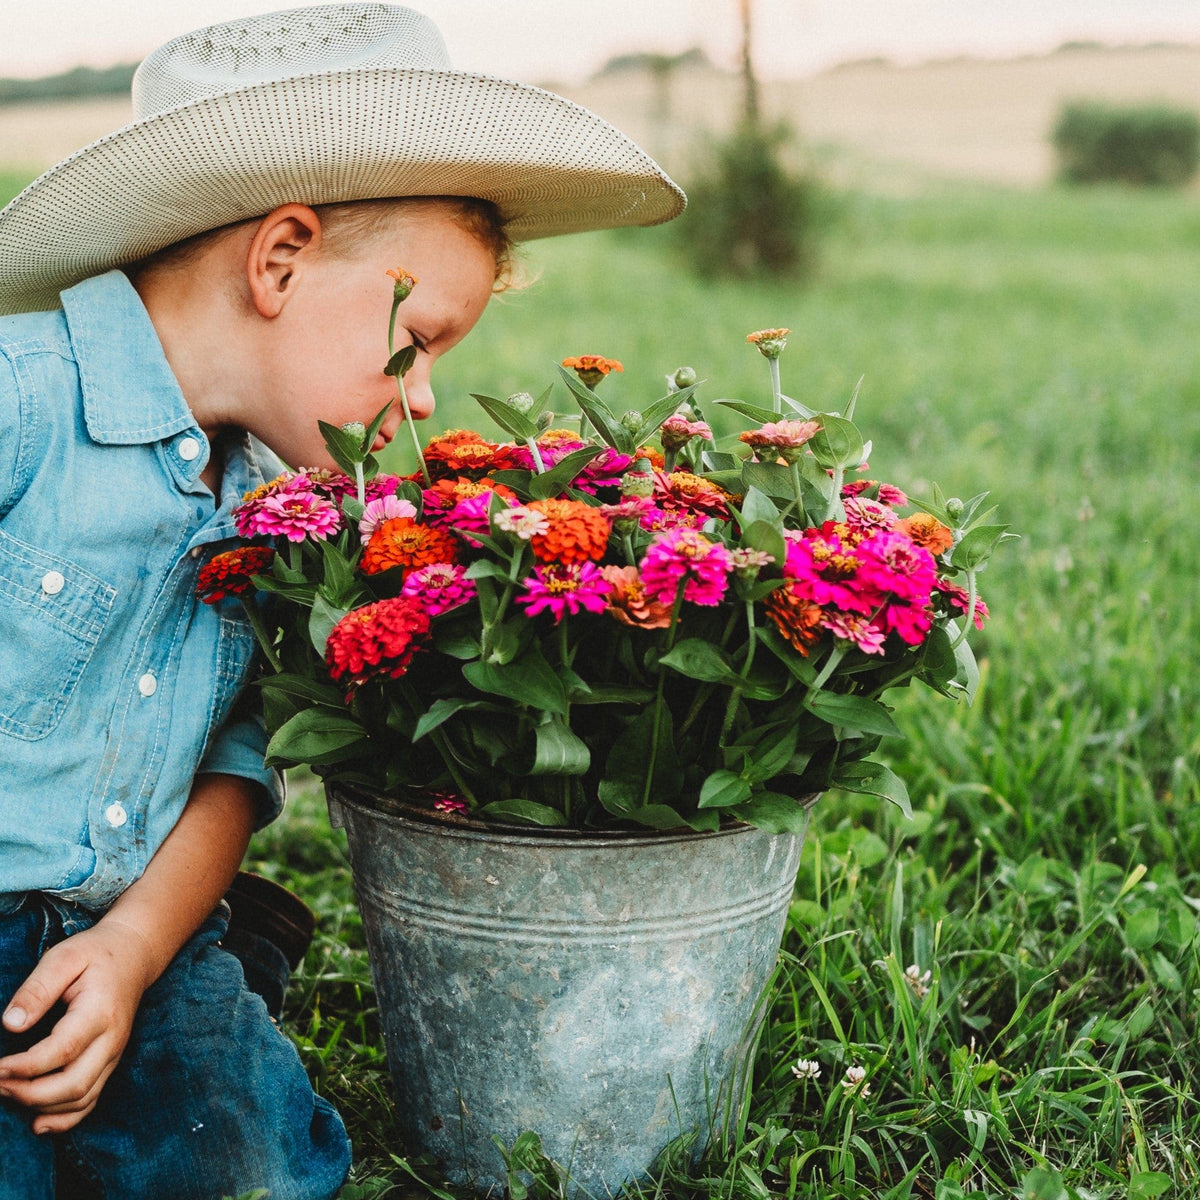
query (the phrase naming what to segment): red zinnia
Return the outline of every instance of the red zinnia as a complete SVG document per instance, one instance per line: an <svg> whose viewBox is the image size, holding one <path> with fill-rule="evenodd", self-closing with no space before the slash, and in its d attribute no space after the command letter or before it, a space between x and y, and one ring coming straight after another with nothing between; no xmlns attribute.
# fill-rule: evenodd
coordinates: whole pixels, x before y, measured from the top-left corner
<svg viewBox="0 0 1200 1200"><path fill-rule="evenodd" d="M196 587L197 596L206 604L215 604L227 596L240 596L251 588L253 576L264 574L270 567L275 557L275 551L269 547L245 546L215 556L200 569Z"/></svg>
<svg viewBox="0 0 1200 1200"><path fill-rule="evenodd" d="M325 659L333 679L360 685L371 678L398 678L405 673L414 654L429 633L430 619L422 604L414 598L402 596L380 600L350 611L331 630L326 646Z"/></svg>

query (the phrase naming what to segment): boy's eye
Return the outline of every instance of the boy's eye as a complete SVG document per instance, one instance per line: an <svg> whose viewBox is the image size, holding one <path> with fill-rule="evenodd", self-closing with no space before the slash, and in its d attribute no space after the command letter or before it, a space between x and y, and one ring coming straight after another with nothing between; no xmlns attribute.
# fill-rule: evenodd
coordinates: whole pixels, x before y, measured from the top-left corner
<svg viewBox="0 0 1200 1200"><path fill-rule="evenodd" d="M423 352L427 351L425 340L420 337L415 333L409 331L412 344L418 351Z"/></svg>

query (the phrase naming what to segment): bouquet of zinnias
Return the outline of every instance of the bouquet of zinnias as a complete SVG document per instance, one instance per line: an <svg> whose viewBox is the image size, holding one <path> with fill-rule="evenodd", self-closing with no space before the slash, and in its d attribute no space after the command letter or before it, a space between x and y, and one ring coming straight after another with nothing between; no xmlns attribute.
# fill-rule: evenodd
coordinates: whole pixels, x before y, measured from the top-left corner
<svg viewBox="0 0 1200 1200"><path fill-rule="evenodd" d="M567 360L560 373L587 433L554 428L548 396L475 397L511 439L497 442L468 429L445 432L419 449L420 469L412 478L381 474L370 451L384 414L369 428L322 426L331 455L344 471L290 471L246 497L237 514L239 532L253 544L215 557L201 573L201 596L214 603L236 595L251 614L268 660L262 680L273 764L313 766L328 782L357 783L380 797L449 814L513 824L715 829L727 818L782 832L803 829L813 797L832 786L879 795L908 810L904 783L871 756L884 737L899 735L883 696L915 678L948 695L970 698L977 674L965 632L988 615L975 579L1006 531L973 501L933 498L904 516L908 500L896 487L854 475L868 452L851 414L813 412L780 393L778 364L788 330L750 335L771 368L772 406L716 401L751 421L751 429L718 441L697 410L695 373L677 371L666 395L639 412L619 412L599 397L598 385L619 363L596 357ZM402 349L388 364L406 408L402 379L412 354Z"/></svg>

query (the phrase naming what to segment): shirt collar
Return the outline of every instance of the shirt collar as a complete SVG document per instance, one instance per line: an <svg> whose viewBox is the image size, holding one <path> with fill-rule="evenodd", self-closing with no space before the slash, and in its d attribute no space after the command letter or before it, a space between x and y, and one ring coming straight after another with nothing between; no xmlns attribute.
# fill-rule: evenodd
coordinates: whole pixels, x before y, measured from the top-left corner
<svg viewBox="0 0 1200 1200"><path fill-rule="evenodd" d="M127 445L158 441L195 426L194 418L167 361L160 340L141 299L123 271L115 270L85 280L60 295L79 372L86 425L90 435L96 442Z"/></svg>

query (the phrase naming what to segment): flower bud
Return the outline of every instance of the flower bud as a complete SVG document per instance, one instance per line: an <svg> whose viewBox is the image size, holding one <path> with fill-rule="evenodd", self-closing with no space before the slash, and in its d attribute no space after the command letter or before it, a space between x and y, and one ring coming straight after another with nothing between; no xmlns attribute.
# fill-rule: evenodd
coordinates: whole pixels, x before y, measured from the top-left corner
<svg viewBox="0 0 1200 1200"><path fill-rule="evenodd" d="M644 423L644 419L641 412L634 410L628 410L621 415L620 423L628 432L636 434L641 428Z"/></svg>
<svg viewBox="0 0 1200 1200"><path fill-rule="evenodd" d="M535 398L528 392L523 391L512 394L506 398L505 403L508 407L523 415L529 413L535 404Z"/></svg>
<svg viewBox="0 0 1200 1200"><path fill-rule="evenodd" d="M961 516L964 510L964 505L961 499L955 497L951 497L945 501L945 510L948 516L955 520Z"/></svg>
<svg viewBox="0 0 1200 1200"><path fill-rule="evenodd" d="M680 390L695 385L698 379L698 375L694 368L688 366L684 366L677 369L671 378L676 388Z"/></svg>
<svg viewBox="0 0 1200 1200"><path fill-rule="evenodd" d="M539 433L544 433L550 428L555 419L555 413L546 410L537 416L536 425Z"/></svg>
<svg viewBox="0 0 1200 1200"><path fill-rule="evenodd" d="M756 331L746 336L746 342L755 345L763 356L770 360L778 359L787 344L787 336L792 331L787 328L776 328Z"/></svg>
<svg viewBox="0 0 1200 1200"><path fill-rule="evenodd" d="M361 422L354 421L341 424L341 430L347 435L360 441L365 437L366 431L366 426Z"/></svg>
<svg viewBox="0 0 1200 1200"><path fill-rule="evenodd" d="M402 269L396 269L385 272L395 281L393 294L395 303L399 303L407 299L418 282L417 278L410 273Z"/></svg>
<svg viewBox="0 0 1200 1200"><path fill-rule="evenodd" d="M654 477L647 459L639 459L622 475L620 489L622 496L648 498L654 494Z"/></svg>

